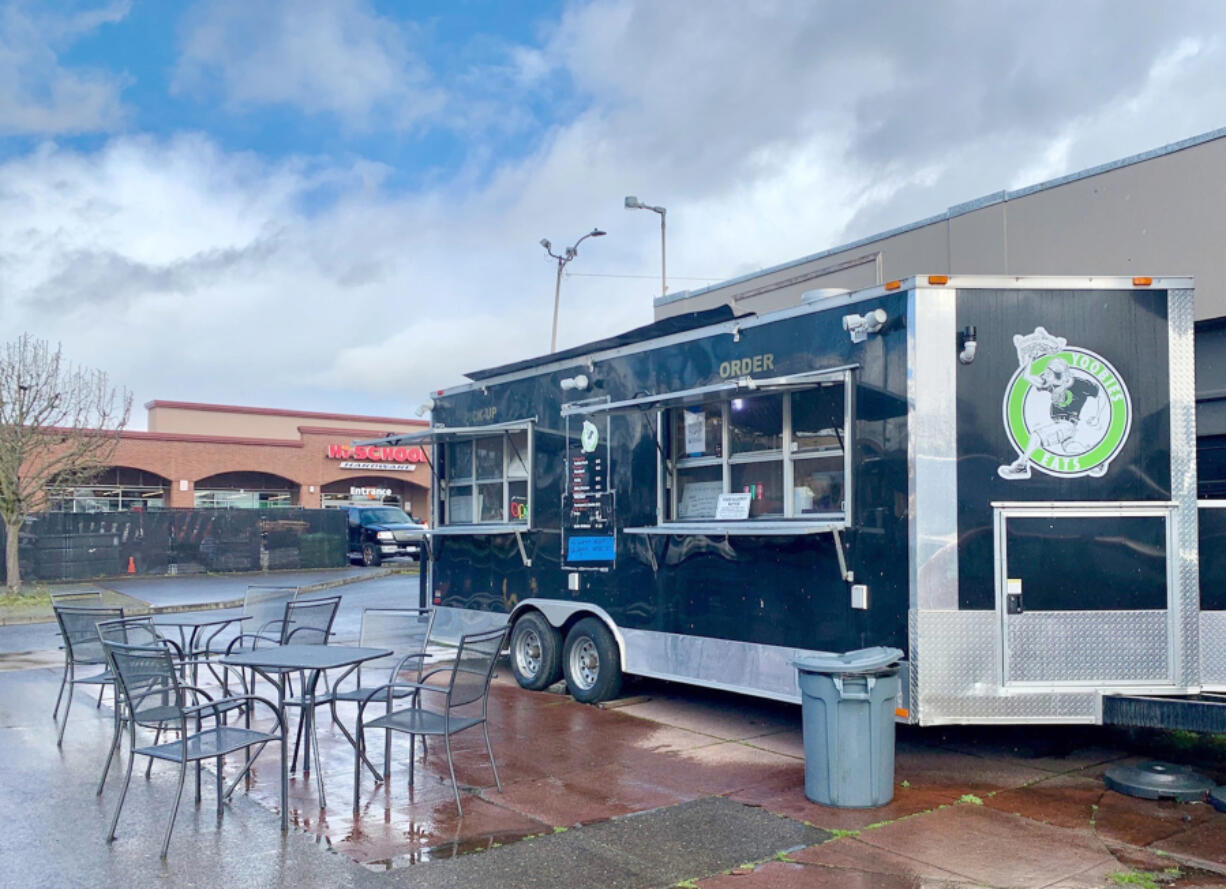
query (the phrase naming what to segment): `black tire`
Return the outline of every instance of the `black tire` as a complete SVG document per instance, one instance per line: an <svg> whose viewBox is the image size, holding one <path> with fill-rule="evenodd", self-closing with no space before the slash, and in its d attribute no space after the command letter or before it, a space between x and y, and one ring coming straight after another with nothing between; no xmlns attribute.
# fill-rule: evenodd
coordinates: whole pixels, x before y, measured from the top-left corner
<svg viewBox="0 0 1226 889"><path fill-rule="evenodd" d="M620 651L615 639L601 620L588 616L577 622L567 634L563 651L563 669L569 691L576 700L585 703L598 703L616 698L620 691L623 677L620 665Z"/></svg>
<svg viewBox="0 0 1226 889"><path fill-rule="evenodd" d="M538 612L529 612L518 619L514 625L510 639L510 661L513 675L522 688L535 691L545 689L562 678L562 635Z"/></svg>
<svg viewBox="0 0 1226 889"><path fill-rule="evenodd" d="M362 547L362 564L368 567L378 567L382 561L382 556L380 550L370 543L365 543Z"/></svg>

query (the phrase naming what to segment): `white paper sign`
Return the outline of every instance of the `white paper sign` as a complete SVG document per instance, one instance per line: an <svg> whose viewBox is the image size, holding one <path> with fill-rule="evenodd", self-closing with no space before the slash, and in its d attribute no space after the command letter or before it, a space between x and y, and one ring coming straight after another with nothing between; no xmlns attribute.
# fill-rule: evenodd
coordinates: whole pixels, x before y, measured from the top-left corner
<svg viewBox="0 0 1226 889"><path fill-rule="evenodd" d="M694 410L687 409L684 413L684 425L685 453L692 455L702 455L706 449L706 422L705 413L702 409Z"/></svg>
<svg viewBox="0 0 1226 889"><path fill-rule="evenodd" d="M750 507L753 495L749 493L728 493L719 495L715 516L716 520L743 520L749 518Z"/></svg>
<svg viewBox="0 0 1226 889"><path fill-rule="evenodd" d="M722 481L710 481L700 482L694 481L684 484L681 498L678 504L678 519L709 519L715 516L719 499L722 493Z"/></svg>

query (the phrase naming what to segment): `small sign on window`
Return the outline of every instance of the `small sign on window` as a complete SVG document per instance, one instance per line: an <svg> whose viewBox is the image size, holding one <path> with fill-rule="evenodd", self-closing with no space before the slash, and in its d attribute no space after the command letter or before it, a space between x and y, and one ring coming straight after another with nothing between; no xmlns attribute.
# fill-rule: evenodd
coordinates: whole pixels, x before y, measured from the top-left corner
<svg viewBox="0 0 1226 889"><path fill-rule="evenodd" d="M705 412L701 407L687 409L684 413L684 425L685 453L690 456L702 456L706 450L706 421Z"/></svg>
<svg viewBox="0 0 1226 889"><path fill-rule="evenodd" d="M720 495L717 503L715 520L744 520L749 518L749 513L753 495L749 493L726 493Z"/></svg>

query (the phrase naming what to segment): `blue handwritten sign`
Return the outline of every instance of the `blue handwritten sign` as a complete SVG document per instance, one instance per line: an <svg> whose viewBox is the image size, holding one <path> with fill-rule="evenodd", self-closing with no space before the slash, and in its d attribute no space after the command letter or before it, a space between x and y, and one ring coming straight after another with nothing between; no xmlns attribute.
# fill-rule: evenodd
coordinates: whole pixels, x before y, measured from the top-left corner
<svg viewBox="0 0 1226 889"><path fill-rule="evenodd" d="M615 535L606 536L573 536L568 539L567 562L591 562L606 561L611 562L615 560Z"/></svg>

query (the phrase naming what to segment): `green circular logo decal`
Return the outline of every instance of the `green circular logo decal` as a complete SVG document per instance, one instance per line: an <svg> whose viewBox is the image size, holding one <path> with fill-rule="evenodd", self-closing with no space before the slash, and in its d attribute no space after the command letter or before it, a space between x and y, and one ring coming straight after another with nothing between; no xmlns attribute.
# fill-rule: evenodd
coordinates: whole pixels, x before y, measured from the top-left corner
<svg viewBox="0 0 1226 889"><path fill-rule="evenodd" d="M1128 388L1114 367L1101 356L1088 350L1067 346L1065 339L1052 337L1042 328L1036 328L1034 335L1013 337L1018 350L1019 366L1007 386L1003 403L1003 422L1018 459L997 469L1000 476L1007 479L1029 479L1032 467L1050 476L1068 478L1103 476L1126 441L1131 428L1132 408Z"/></svg>

